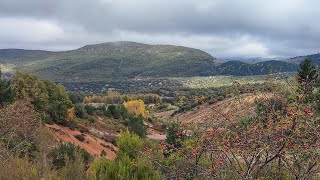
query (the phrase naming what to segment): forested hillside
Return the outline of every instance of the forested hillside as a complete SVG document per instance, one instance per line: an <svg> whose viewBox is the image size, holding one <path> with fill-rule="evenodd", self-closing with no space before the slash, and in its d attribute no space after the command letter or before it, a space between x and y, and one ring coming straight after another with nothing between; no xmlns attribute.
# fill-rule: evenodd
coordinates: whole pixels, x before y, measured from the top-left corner
<svg viewBox="0 0 320 180"><path fill-rule="evenodd" d="M249 64L236 61L229 61L222 64L206 52L196 49L186 47L166 45L150 45L132 42L113 42L101 44L93 45L88 45L75 50L60 52L55 52L32 50L24 50L12 49L0 50L0 65L1 65L12 71L16 70L20 70L34 73L45 79L62 82L75 81L82 82L97 81L116 80L137 79L143 77L184 77L201 76L224 75L234 75L239 76L258 75L282 72L290 72L298 70L298 65L286 62L278 61L269 61L253 64Z"/></svg>

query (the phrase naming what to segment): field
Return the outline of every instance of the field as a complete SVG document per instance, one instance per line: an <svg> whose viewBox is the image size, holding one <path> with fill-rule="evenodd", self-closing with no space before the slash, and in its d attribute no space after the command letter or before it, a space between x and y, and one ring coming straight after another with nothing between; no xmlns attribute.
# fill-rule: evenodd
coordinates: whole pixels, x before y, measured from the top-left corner
<svg viewBox="0 0 320 180"><path fill-rule="evenodd" d="M9 65L3 64L0 63L0 68L3 73L12 73L13 71L14 66L13 65Z"/></svg>
<svg viewBox="0 0 320 180"><path fill-rule="evenodd" d="M207 88L214 87L229 86L236 82L238 82L241 84L260 84L266 82L270 82L280 84L287 82L285 81L293 78L295 74L293 73L278 73L276 74L265 75L247 76L219 76L199 77L200 76L194 77L189 77L171 78L169 79L176 81L180 83L185 87L192 88Z"/></svg>
<svg viewBox="0 0 320 180"><path fill-rule="evenodd" d="M225 86L229 86L238 81L241 84L261 84L267 82L282 84L295 78L295 73L278 73L276 74L265 75L247 76L201 76L191 77L161 78L144 78L125 80L116 80L89 82L59 82L62 84L70 91L79 92L88 94L97 93L104 93L109 90L113 90L118 91L124 93L155 93L164 96L171 96L170 93L176 90L197 89L210 88L217 88Z"/></svg>

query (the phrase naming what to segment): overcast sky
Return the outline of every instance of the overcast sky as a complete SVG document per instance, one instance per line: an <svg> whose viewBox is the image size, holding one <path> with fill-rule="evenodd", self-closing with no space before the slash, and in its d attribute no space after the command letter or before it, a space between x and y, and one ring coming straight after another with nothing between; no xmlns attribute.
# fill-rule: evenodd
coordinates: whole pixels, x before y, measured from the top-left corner
<svg viewBox="0 0 320 180"><path fill-rule="evenodd" d="M80 47L87 44L93 44L112 41L133 41L154 44L170 44L186 46L202 49L217 57L229 57L233 56L252 57L288 57L316 53L320 52L320 0L315 0L0 0L0 48L15 48L57 50L66 50Z"/></svg>

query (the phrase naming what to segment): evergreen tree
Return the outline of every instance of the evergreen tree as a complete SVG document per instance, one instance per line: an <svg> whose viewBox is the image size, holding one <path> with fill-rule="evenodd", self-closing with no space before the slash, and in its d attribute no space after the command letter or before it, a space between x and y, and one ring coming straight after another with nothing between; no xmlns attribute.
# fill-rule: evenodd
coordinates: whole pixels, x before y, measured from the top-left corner
<svg viewBox="0 0 320 180"><path fill-rule="evenodd" d="M116 109L113 114L113 118L116 119L120 119L121 117L121 113L119 108L116 108Z"/></svg>
<svg viewBox="0 0 320 180"><path fill-rule="evenodd" d="M75 107L75 115L79 118L85 119L84 118L86 117L86 113L84 107L82 105L78 104L77 104L73 107Z"/></svg>
<svg viewBox="0 0 320 180"><path fill-rule="evenodd" d="M49 101L48 106L48 110L47 112L54 122L58 123L59 124L63 124L66 122L67 118L67 110L72 107L72 104L67 93L67 92L63 86L61 85L56 84L50 81L44 81L48 94L48 99Z"/></svg>
<svg viewBox="0 0 320 180"><path fill-rule="evenodd" d="M11 86L11 82L9 80L3 79L2 79L1 75L2 77L1 67L0 69L0 106L2 106L6 104L11 103L13 102L16 94L15 89Z"/></svg>
<svg viewBox="0 0 320 180"><path fill-rule="evenodd" d="M113 117L112 116L112 114L110 110L108 108L105 112L104 110L104 116L108 117L109 118Z"/></svg>
<svg viewBox="0 0 320 180"><path fill-rule="evenodd" d="M178 149L182 146L182 143L185 139L185 137L182 132L183 132L182 128L181 127L181 123L177 122L173 122L175 123L170 124L166 138L166 140L167 144L171 145Z"/></svg>
<svg viewBox="0 0 320 180"><path fill-rule="evenodd" d="M113 118L116 119L120 119L121 117L121 112L119 107L118 109L118 107L114 105L110 105L109 107L108 105L108 111L110 111L112 115Z"/></svg>
<svg viewBox="0 0 320 180"><path fill-rule="evenodd" d="M145 137L147 127L146 129L146 126L144 124L144 119L142 115L138 115L140 116L133 116L129 117L128 128L130 132L136 134L141 137Z"/></svg>
<svg viewBox="0 0 320 180"><path fill-rule="evenodd" d="M298 75L297 79L300 85L300 90L305 93L307 94L312 92L314 87L315 82L318 76L317 71L317 67L314 65L312 65L312 61L310 58L306 58L303 63L300 64L300 70L298 71Z"/></svg>
<svg viewBox="0 0 320 180"><path fill-rule="evenodd" d="M93 115L94 111L95 111L95 107L90 104L86 104L88 105L85 105L85 109L86 111L89 115Z"/></svg>

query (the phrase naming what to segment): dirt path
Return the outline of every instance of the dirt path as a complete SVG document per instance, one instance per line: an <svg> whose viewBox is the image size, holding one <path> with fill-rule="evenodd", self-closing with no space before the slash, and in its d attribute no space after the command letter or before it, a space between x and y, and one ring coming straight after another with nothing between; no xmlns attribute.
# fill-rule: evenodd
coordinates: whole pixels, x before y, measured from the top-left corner
<svg viewBox="0 0 320 180"><path fill-rule="evenodd" d="M154 140L161 141L166 139L166 132L161 131L157 129L152 128L148 128L147 131L147 137Z"/></svg>
<svg viewBox="0 0 320 180"><path fill-rule="evenodd" d="M149 123L145 122L144 121L144 125L146 125L148 127L147 130L146 136L151 139L159 141L167 139L166 138L166 132L163 131L159 129L153 127L153 125Z"/></svg>
<svg viewBox="0 0 320 180"><path fill-rule="evenodd" d="M176 111L174 110L168 110L170 111L165 111L156 113L153 115L157 118L164 119L169 119L171 115Z"/></svg>

